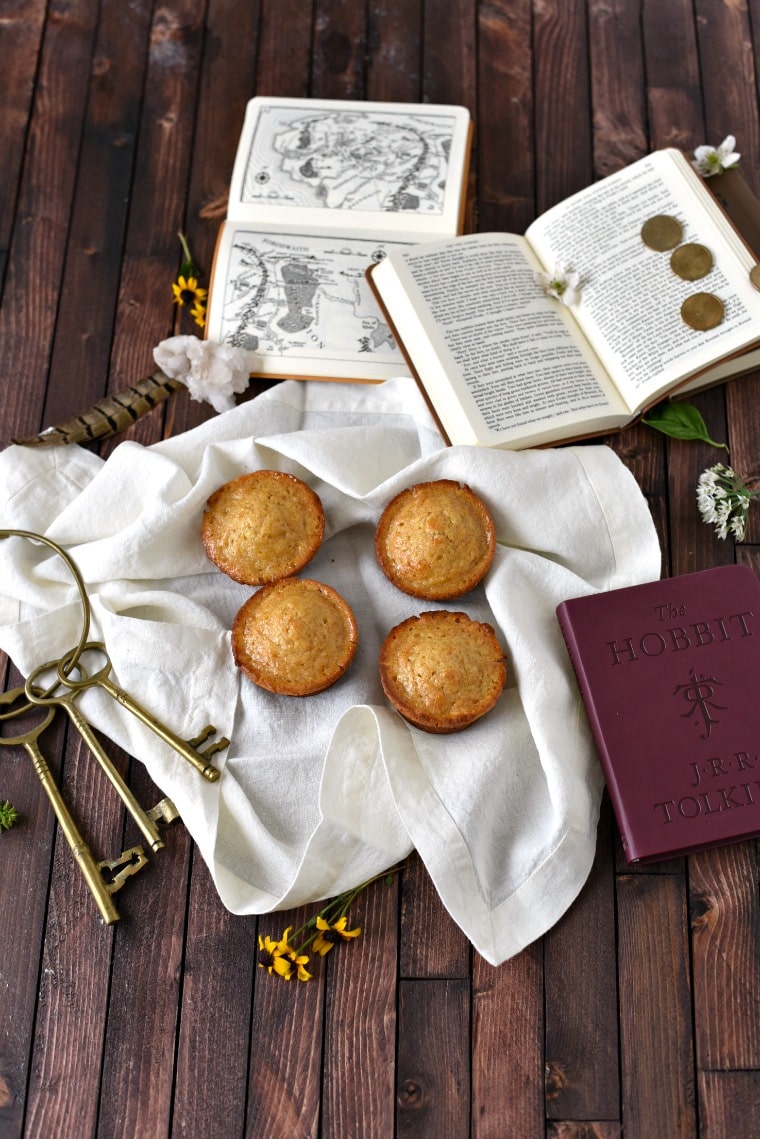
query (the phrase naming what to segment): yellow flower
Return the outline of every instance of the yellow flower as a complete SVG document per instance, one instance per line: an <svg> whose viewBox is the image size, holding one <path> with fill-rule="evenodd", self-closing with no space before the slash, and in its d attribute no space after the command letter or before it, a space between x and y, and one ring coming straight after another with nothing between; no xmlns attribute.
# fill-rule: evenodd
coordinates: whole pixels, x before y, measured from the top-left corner
<svg viewBox="0 0 760 1139"><path fill-rule="evenodd" d="M300 982L310 980L312 974L307 971L305 967L309 960L308 955L303 954L299 954L294 950L290 950L288 956L292 964L290 971L286 976L286 980L290 980L295 974ZM294 972L293 967L295 967L295 973Z"/></svg>
<svg viewBox="0 0 760 1139"><path fill-rule="evenodd" d="M292 966L288 956L288 949L286 938L276 942L268 936L264 937L259 934L258 941L259 949L257 955L257 961L258 967L266 969L269 973L275 973L289 980L292 972Z"/></svg>
<svg viewBox="0 0 760 1139"><path fill-rule="evenodd" d="M181 306L191 307L202 303L208 295L208 291L200 287L197 277L179 274L177 282L171 284L174 295L174 302Z"/></svg>
<svg viewBox="0 0 760 1139"><path fill-rule="evenodd" d="M314 949L323 956L340 940L347 940L360 936L361 928L350 930L346 929L348 918L344 915L331 925L319 915L316 920L316 925L319 932L313 943Z"/></svg>
<svg viewBox="0 0 760 1139"><path fill-rule="evenodd" d="M191 315L198 326L204 329L206 321L206 305L198 299L191 310Z"/></svg>

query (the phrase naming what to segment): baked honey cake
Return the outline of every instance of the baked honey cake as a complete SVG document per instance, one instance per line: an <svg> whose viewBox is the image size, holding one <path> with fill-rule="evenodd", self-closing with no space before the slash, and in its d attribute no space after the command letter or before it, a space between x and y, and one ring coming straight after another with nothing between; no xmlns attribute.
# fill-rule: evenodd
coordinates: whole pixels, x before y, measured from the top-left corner
<svg viewBox="0 0 760 1139"><path fill-rule="evenodd" d="M438 480L414 485L398 494L385 508L378 523L375 538L376 557L384 573L393 584L406 593L429 600L444 600L459 596L474 588L483 578L492 564L495 550L495 527L487 507L467 485L451 480Z"/></svg>
<svg viewBox="0 0 760 1139"><path fill-rule="evenodd" d="M247 677L260 687L281 695L304 696L322 691L339 679L349 667L357 649L358 633L355 617L348 603L329 585L310 579L292 577L262 586L245 602L236 615L232 628L232 648L235 662Z"/></svg>
<svg viewBox="0 0 760 1139"><path fill-rule="evenodd" d="M271 470L260 470L237 477L226 483L210 496L202 519L201 538L208 557L223 572L236 581L250 585L261 585L294 575L304 568L316 553L324 536L325 518L321 501L316 493L302 480L288 473Z"/></svg>
<svg viewBox="0 0 760 1139"><path fill-rule="evenodd" d="M442 734L462 730L479 719L494 707L506 683L507 673L504 653L491 625L475 621L463 612L432 611L408 618L390 631L381 648L379 663L382 687L389 700L405 719L427 732Z"/></svg>

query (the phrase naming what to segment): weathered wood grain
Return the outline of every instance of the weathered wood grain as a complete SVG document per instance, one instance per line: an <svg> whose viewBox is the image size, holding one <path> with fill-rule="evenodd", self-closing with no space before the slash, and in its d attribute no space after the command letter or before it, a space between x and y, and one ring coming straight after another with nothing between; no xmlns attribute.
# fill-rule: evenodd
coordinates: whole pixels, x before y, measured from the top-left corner
<svg viewBox="0 0 760 1139"><path fill-rule="evenodd" d="M546 1095L546 1116L553 1120L614 1120L619 1118L618 1024L615 943L615 903L612 852L613 827L609 800L605 798L599 824L596 858L589 878L573 906L545 937Z"/></svg>
<svg viewBox="0 0 760 1139"><path fill-rule="evenodd" d="M1 297L11 231L13 227L17 193L33 99L35 75L38 65L46 11L46 0L6 0L3 10L3 57L5 73L4 81L0 88L0 151L3 155L4 176L0 184L0 293Z"/></svg>
<svg viewBox="0 0 760 1139"><path fill-rule="evenodd" d="M0 382L4 405L3 444L11 438L35 433L40 429L48 368L59 302L68 228L77 174L77 161L92 53L96 12L92 0L73 0L62 12L54 8L47 17L21 181L17 189L17 207L7 264L3 304L0 308Z"/></svg>
<svg viewBox="0 0 760 1139"><path fill-rule="evenodd" d="M366 62L366 98L377 101L418 102L422 100L419 49L422 33L423 8L419 0L394 0L389 3L368 5L366 44L368 50Z"/></svg>
<svg viewBox="0 0 760 1139"><path fill-rule="evenodd" d="M322 98L360 98L364 92L366 79L364 50L367 28L365 6L356 4L349 0L316 0L310 94Z"/></svg>
<svg viewBox="0 0 760 1139"><path fill-rule="evenodd" d="M701 1134L704 1139L753 1139L760 1133L760 1074L756 1071L748 1071L699 1073L699 1102L701 1125Z"/></svg>
<svg viewBox="0 0 760 1139"><path fill-rule="evenodd" d="M397 1138L404 1139L434 1135L439 1139L458 1139L469 1132L470 1108L470 1063L469 1034L470 992L469 979L428 981L401 981L399 985L399 1050L397 1064Z"/></svg>
<svg viewBox="0 0 760 1139"><path fill-rule="evenodd" d="M478 7L478 73L477 80L478 108L475 126L477 203L474 220L477 230L522 233L536 214L534 157L533 148L525 144L531 133L534 111L533 93L534 65L531 50L531 6L529 0L513 3L503 0L490 0Z"/></svg>
<svg viewBox="0 0 760 1139"><path fill-rule="evenodd" d="M182 991L171 1134L179 1139L230 1139L244 1135L246 1095L248 1080L252 997L256 962L256 918L233 916L223 907L205 863L196 848L192 854L191 883L182 973Z"/></svg>
<svg viewBox="0 0 760 1139"><path fill-rule="evenodd" d="M593 148L595 177L602 177L615 172L643 156L648 150L644 80L644 65L639 10L627 0L589 0L588 13L591 90L593 113Z"/></svg>
<svg viewBox="0 0 760 1139"><path fill-rule="evenodd" d="M626 875L618 877L617 892L618 920L618 957L621 1057L622 1126L627 1139L686 1139L697 1134L695 1099L695 1064L691 1034L691 1004L687 917L682 879L666 875Z"/></svg>
<svg viewBox="0 0 760 1139"><path fill-rule="evenodd" d="M58 829L49 893L25 1127L28 1133L41 1135L94 1134L98 1115L102 1059L109 994L110 966L116 927L103 926L91 895L62 835ZM123 849L124 813L121 803L104 774L75 731L69 729L61 792L96 859L117 858ZM141 891L148 866L126 884L123 895L114 897L120 914L128 891ZM121 774L125 776L125 756L106 742L101 742Z"/></svg>
<svg viewBox="0 0 760 1139"><path fill-rule="evenodd" d="M51 805L35 773L29 756L23 748L4 746L0 752L2 801L9 800L19 812L19 822L1 837L0 910L3 926L0 938L0 979L3 1015L0 1024L0 1133L4 1139L15 1139L23 1134L31 1053L34 1031L54 844L57 828ZM59 787L64 733L60 718L40 737L39 746ZM1 726L4 739L22 733L41 721L38 713ZM87 889L77 869L71 866L72 893L81 898ZM9 670L8 689L22 683L15 669Z"/></svg>
<svg viewBox="0 0 760 1139"><path fill-rule="evenodd" d="M760 964L756 950L760 928L760 913L758 899L758 871L756 841L750 841L692 855L689 861L689 900L692 929L692 965L694 992L697 1060L699 1069L760 1069Z"/></svg>
<svg viewBox="0 0 760 1139"><path fill-rule="evenodd" d="M544 1132L545 1112L542 1065L544 1032L543 995L543 947L538 941L496 969L487 963L478 954L474 955L472 975L472 1133L479 1139L503 1139L506 1135L537 1136Z"/></svg>
<svg viewBox="0 0 760 1139"><path fill-rule="evenodd" d="M331 951L327 960L321 1139L340 1139L348 1135L361 1135L371 1139L383 1139L394 1132L397 1016L396 1000L398 940L399 879L396 874L391 884L382 879L369 887L349 913L350 925L362 927L363 932L359 939Z"/></svg>
<svg viewBox="0 0 760 1139"><path fill-rule="evenodd" d="M314 974L309 981L286 980L257 967L255 971L249 1066L246 1138L253 1139L266 1135L291 1135L296 1139L317 1139L320 1134L320 1110L325 978L326 970L321 964L308 967ZM258 935L279 939L290 925L294 934L319 907L312 906L287 913L267 915L259 918Z"/></svg>
<svg viewBox="0 0 760 1139"><path fill-rule="evenodd" d="M399 973L401 977L463 978L469 976L470 962L470 947L467 939L445 910L426 869L416 852L406 861L401 881L401 928Z"/></svg>
<svg viewBox="0 0 760 1139"><path fill-rule="evenodd" d="M77 176L77 187L67 245L59 310L43 416L46 427L63 421L101 399L108 389L108 371L135 152L151 6L146 0L128 6L113 2L104 4L98 25Z"/></svg>
<svg viewBox="0 0 760 1139"><path fill-rule="evenodd" d="M533 0L533 53L535 72L535 115L533 131L536 157L536 203L538 214L589 184L593 177L587 11L584 0Z"/></svg>

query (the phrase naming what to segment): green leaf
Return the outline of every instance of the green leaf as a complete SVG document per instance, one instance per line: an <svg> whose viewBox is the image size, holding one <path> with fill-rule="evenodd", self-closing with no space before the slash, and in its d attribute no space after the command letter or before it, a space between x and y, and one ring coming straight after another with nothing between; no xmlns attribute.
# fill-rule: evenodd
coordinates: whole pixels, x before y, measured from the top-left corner
<svg viewBox="0 0 760 1139"><path fill-rule="evenodd" d="M3 803L0 803L0 834L4 830L10 829L18 819L18 814L14 807L7 800Z"/></svg>
<svg viewBox="0 0 760 1139"><path fill-rule="evenodd" d="M673 438L684 440L697 440L702 441L714 447L729 450L727 444L714 441L710 436L702 414L692 405L679 401L664 401L653 408L641 421L647 425Z"/></svg>

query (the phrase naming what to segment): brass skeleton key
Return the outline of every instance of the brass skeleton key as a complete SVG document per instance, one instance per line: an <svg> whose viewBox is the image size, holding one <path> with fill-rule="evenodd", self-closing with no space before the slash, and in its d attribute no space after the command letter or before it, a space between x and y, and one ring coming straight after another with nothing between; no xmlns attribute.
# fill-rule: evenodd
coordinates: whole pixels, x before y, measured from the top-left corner
<svg viewBox="0 0 760 1139"><path fill-rule="evenodd" d="M141 806L98 740L90 726L74 703L79 692L70 689L66 694L55 694L49 689L44 691L37 683L42 674L57 666L58 660L44 664L30 673L25 686L26 697L33 703L44 707L57 705L63 708L88 748L94 756L154 852L161 850L165 845L155 822Z"/></svg>
<svg viewBox="0 0 760 1139"><path fill-rule="evenodd" d="M78 829L53 778L49 768L39 748L38 739L52 721L56 709L50 708L36 725L25 733L14 737L0 736L0 746L23 746L31 758L36 773L49 800L74 857L94 898L104 922L110 925L120 918L105 881L90 849ZM21 686L0 695L0 705L12 704L26 693ZM9 714L3 714L2 719L9 718ZM20 708L16 715L25 709Z"/></svg>
<svg viewBox="0 0 760 1139"><path fill-rule="evenodd" d="M228 746L230 741L225 737L201 750L199 746L217 731L212 725L207 726L198 738L188 741L181 738L110 679L111 662L104 644L100 642L87 642L82 651L100 652L105 658L105 665L91 674L86 673L80 657L75 666L77 676L68 671L70 656L62 659L58 667L58 677L61 683L78 692L90 687L101 687L124 708L135 716L186 760L210 782L215 782L221 773L210 761L209 757Z"/></svg>

